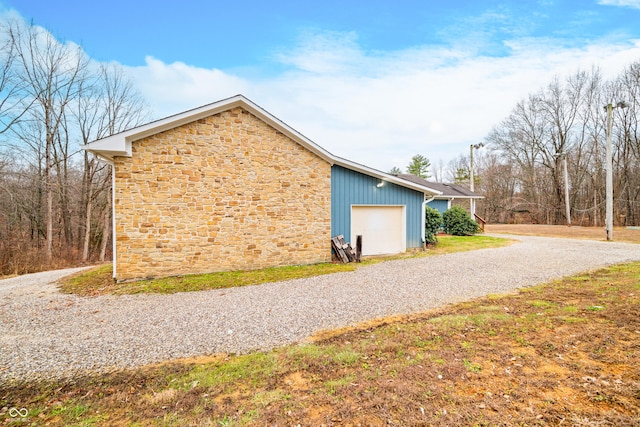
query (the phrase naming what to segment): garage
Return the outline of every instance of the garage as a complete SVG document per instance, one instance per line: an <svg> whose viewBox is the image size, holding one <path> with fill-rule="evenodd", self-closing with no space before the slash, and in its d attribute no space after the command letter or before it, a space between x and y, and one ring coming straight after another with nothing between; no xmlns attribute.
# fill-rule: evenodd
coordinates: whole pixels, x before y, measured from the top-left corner
<svg viewBox="0 0 640 427"><path fill-rule="evenodd" d="M362 255L374 255L400 253L406 251L406 241L405 206L381 205L375 206L352 206L351 213L351 242L356 242L356 235L363 235Z"/></svg>

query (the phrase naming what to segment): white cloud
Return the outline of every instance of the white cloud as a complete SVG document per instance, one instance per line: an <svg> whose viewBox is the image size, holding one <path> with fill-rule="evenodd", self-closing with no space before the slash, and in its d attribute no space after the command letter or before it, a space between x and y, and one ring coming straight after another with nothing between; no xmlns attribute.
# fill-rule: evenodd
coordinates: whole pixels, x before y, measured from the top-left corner
<svg viewBox="0 0 640 427"><path fill-rule="evenodd" d="M599 0L597 4L603 5L614 6L625 7L629 7L633 8L640 9L640 0Z"/></svg>
<svg viewBox="0 0 640 427"><path fill-rule="evenodd" d="M381 170L388 170L395 165L403 169L415 154L425 154L434 165L468 153L469 144L478 142L509 113L517 101L548 84L554 75L565 76L599 65L607 78L616 76L623 68L640 59L640 41L614 42L602 40L583 47L562 48L554 39L522 38L504 41L505 56L493 57L475 55L473 48L458 45L448 48L427 45L391 52L366 51L359 45L356 33L306 33L292 49L279 51L271 58L282 73L264 77L254 70L248 78L237 72L203 68L179 62L167 63L147 56L145 65L126 68L143 96L154 109L157 119L238 94L245 95L332 153ZM608 4L639 4L640 0L634 2L606 0ZM12 11L2 14L1 19L20 18Z"/></svg>
<svg viewBox="0 0 640 427"><path fill-rule="evenodd" d="M152 57L145 58L146 65L137 67L125 67L130 75L135 81L137 87L155 111L161 116L172 114L213 102L220 99L247 91L248 83L239 77L227 74L217 69L207 69L191 66L181 62L167 64Z"/></svg>
<svg viewBox="0 0 640 427"><path fill-rule="evenodd" d="M356 42L357 38L354 32L346 33L327 32L320 34L310 34L303 36L300 45L292 52L281 52L275 56L276 60L284 64L292 66L297 69L304 71L320 74L334 74L347 71L360 64L365 60Z"/></svg>
<svg viewBox="0 0 640 427"><path fill-rule="evenodd" d="M514 40L505 45L512 53L503 57L483 57L460 51L426 47L390 53L366 52L359 48L353 33L341 38L333 34L312 36L290 52L278 54L277 59L291 68L279 76L258 80L251 80L216 70L203 69L179 63L167 64L149 57L145 66L131 69L143 94L162 116L171 114L241 93L245 95L332 153L383 170L396 166L404 168L414 154L425 154L435 165L439 158L447 161L467 152L469 144L478 142L509 113L517 101L548 84L554 75L565 76L599 65L606 77L614 77L626 66L640 58L640 41L612 44L603 42L580 48L561 48L553 40L525 39Z"/></svg>

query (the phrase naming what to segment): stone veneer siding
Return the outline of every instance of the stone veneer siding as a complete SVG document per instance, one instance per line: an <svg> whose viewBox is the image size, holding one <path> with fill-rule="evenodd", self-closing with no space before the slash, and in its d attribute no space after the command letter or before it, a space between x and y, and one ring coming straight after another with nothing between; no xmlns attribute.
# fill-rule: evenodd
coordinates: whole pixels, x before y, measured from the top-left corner
<svg viewBox="0 0 640 427"><path fill-rule="evenodd" d="M330 164L248 112L238 107L132 143L132 157L115 157L116 279L121 280L209 272L326 262L331 260L330 230L331 178Z"/></svg>

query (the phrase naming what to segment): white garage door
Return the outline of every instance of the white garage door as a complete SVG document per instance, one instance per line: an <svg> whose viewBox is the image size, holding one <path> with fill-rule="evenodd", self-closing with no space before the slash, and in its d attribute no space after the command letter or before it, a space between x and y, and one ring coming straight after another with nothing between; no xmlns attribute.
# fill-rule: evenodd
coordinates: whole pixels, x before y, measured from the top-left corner
<svg viewBox="0 0 640 427"><path fill-rule="evenodd" d="M356 235L362 235L363 242L362 255L369 255L390 254L403 252L406 250L405 231L405 221L404 206L352 206L351 213L351 244L355 247Z"/></svg>

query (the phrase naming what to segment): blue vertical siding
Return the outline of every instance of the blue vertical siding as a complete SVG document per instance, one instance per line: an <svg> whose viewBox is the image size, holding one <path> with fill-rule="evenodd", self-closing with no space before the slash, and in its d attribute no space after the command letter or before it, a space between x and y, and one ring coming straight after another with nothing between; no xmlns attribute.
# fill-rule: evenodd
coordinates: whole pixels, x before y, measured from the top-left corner
<svg viewBox="0 0 640 427"><path fill-rule="evenodd" d="M351 205L402 205L406 207L406 248L416 248L422 246L422 222L423 222L421 206L424 199L424 193L387 182L381 188L377 187L379 179L333 164L331 176L331 221L332 237L341 234L348 240L351 235Z"/></svg>
<svg viewBox="0 0 640 427"><path fill-rule="evenodd" d="M426 205L437 210L442 214L443 213L448 210L448 200L433 200L429 202Z"/></svg>

